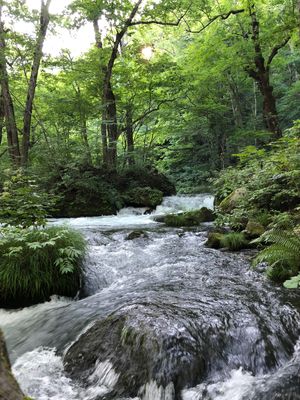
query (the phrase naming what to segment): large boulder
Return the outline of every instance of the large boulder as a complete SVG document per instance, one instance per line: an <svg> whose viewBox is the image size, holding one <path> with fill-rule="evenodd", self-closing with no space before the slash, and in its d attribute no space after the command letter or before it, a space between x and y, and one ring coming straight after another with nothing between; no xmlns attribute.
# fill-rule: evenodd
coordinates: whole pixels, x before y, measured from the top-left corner
<svg viewBox="0 0 300 400"><path fill-rule="evenodd" d="M223 212L228 213L230 212L238 206L243 198L245 197L247 193L247 189L242 187L243 188L239 188L234 191L222 201L219 205L220 210Z"/></svg>
<svg viewBox="0 0 300 400"><path fill-rule="evenodd" d="M26 399L12 373L9 359L4 339L2 332L0 330L0 400L24 400Z"/></svg>
<svg viewBox="0 0 300 400"><path fill-rule="evenodd" d="M71 346L64 359L65 368L72 378L88 385L98 365L103 365L108 361L114 368L114 373L117 378L111 398L143 396L149 394L149 386L154 385L157 391L163 391L166 396L168 392L179 394L182 388L186 386L193 386L204 372L206 366L205 361L205 351L194 342L192 334L182 326L177 325L176 319L162 318L160 314L161 310L154 306L146 308L140 304L123 310L118 313L96 323Z"/></svg>

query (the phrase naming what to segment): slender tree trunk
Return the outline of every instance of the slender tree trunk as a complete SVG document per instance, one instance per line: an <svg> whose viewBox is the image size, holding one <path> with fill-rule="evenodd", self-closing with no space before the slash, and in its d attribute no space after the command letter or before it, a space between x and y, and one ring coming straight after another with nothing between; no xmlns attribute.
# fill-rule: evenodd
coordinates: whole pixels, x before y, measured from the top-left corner
<svg viewBox="0 0 300 400"><path fill-rule="evenodd" d="M117 114L116 101L115 96L111 87L109 84L110 90L106 94L106 103L107 119L106 124L107 122L108 141L107 156L108 166L113 169L115 169L117 164L117 151L118 129Z"/></svg>
<svg viewBox="0 0 300 400"><path fill-rule="evenodd" d="M86 160L89 165L92 165L92 159L89 142L88 140L87 127L87 121L85 115L81 115L81 134L84 146L85 146L85 152Z"/></svg>
<svg viewBox="0 0 300 400"><path fill-rule="evenodd" d="M252 35L251 37L253 44L255 53L254 60L255 68L247 67L246 70L249 76L253 78L258 84L259 89L263 98L263 115L266 127L272 134L273 132L275 138L279 138L282 136L276 104L276 99L273 92L273 88L270 82L270 70L271 64L274 58L278 53L278 51L288 43L290 37L287 37L281 44L277 45L273 48L267 62L264 58L260 41L260 25L257 17L255 4L253 1L249 1L249 14L251 18Z"/></svg>
<svg viewBox="0 0 300 400"><path fill-rule="evenodd" d="M41 0L41 4L40 21L39 30L36 41L33 61L31 69L31 73L29 82L28 87L23 122L22 152L21 157L22 165L25 166L29 163L28 162L30 143L31 125L33 105L37 83L38 74L43 53L43 47L49 23L50 19L49 8L51 0L46 0L48 1Z"/></svg>
<svg viewBox="0 0 300 400"><path fill-rule="evenodd" d="M0 145L2 144L3 136L3 130L5 123L5 116L4 101L2 93L2 89L1 91L0 98Z"/></svg>
<svg viewBox="0 0 300 400"><path fill-rule="evenodd" d="M240 97L238 88L232 76L231 77L229 73L228 79L229 81L230 95L231 99L233 116L236 128L242 128L243 126L243 119L241 106L240 101Z"/></svg>
<svg viewBox="0 0 300 400"><path fill-rule="evenodd" d="M8 74L6 65L7 65L5 53L6 44L5 43L5 33L4 24L2 18L2 9L3 5L0 2L0 68L1 84L3 107L5 118L5 122L7 134L8 151L13 165L19 168L20 164L20 152L17 126L15 116L14 107L10 91Z"/></svg>
<svg viewBox="0 0 300 400"><path fill-rule="evenodd" d="M134 145L133 130L133 119L132 110L132 106L131 104L127 106L126 115L126 128L125 132L126 136L126 156L128 165L134 165L135 163L134 151L135 149Z"/></svg>

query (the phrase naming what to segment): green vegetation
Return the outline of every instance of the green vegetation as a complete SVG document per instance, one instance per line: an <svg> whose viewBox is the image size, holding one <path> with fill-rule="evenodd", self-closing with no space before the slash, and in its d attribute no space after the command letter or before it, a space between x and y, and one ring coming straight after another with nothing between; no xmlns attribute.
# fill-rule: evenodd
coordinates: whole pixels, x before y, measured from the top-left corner
<svg viewBox="0 0 300 400"><path fill-rule="evenodd" d="M282 282L292 277L292 281L288 280L285 284L286 287L296 287L300 265L300 239L299 232L300 216L299 212L300 198L300 168L299 149L300 143L298 122L294 127L286 132L284 137L272 143L265 149L249 148L237 155L239 159L239 164L224 171L214 182L218 202L219 202L217 223L220 225L227 224L236 231L243 231L249 239L258 238L254 243L266 246L255 259L256 264L264 261L268 263L267 275L271 279L278 282Z"/></svg>
<svg viewBox="0 0 300 400"><path fill-rule="evenodd" d="M66 228L56 227L51 227L40 230L36 229L23 229L9 228L2 229L0 239L0 284L1 288L0 299L0 307L7 306L16 306L18 307L37 302L48 300L50 296L54 294L74 297L80 288L81 266L85 251L85 242L80 233Z"/></svg>
<svg viewBox="0 0 300 400"><path fill-rule="evenodd" d="M2 191L0 195L0 222L5 225L10 225L19 226L23 228L42 226L44 226L46 222L47 210L50 210L53 199L48 195L41 191L33 178L25 174L20 169L15 173L11 173L9 170L7 178L4 182Z"/></svg>
<svg viewBox="0 0 300 400"><path fill-rule="evenodd" d="M249 243L246 239L243 233L235 232L231 232L233 233L224 234L221 238L221 239L220 243L222 248L227 248L232 251L237 251L248 247Z"/></svg>
<svg viewBox="0 0 300 400"><path fill-rule="evenodd" d="M259 253L255 260L255 264L262 262L267 262L269 266L267 273L272 280L281 282L290 278L293 280L288 280L285 284L286 287L292 287L298 280L298 276L294 276L300 272L300 236L292 231L276 230L278 231L272 230L262 235L259 241L270 245Z"/></svg>

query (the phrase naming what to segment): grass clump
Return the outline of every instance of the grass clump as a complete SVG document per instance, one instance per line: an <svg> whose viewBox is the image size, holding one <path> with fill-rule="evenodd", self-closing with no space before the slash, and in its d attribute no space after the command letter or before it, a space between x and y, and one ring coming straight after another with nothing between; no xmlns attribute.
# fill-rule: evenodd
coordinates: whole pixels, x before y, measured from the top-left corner
<svg viewBox="0 0 300 400"><path fill-rule="evenodd" d="M79 232L63 227L51 227L43 229L21 229L13 227L1 229L0 240L0 307L20 307L48 300L51 295L55 294L73 297L79 291L82 263L86 248L85 240Z"/></svg>
<svg viewBox="0 0 300 400"><path fill-rule="evenodd" d="M233 232L226 234L222 235L220 242L222 248L227 248L232 251L237 251L248 247L249 243L246 239L243 233L237 232Z"/></svg>

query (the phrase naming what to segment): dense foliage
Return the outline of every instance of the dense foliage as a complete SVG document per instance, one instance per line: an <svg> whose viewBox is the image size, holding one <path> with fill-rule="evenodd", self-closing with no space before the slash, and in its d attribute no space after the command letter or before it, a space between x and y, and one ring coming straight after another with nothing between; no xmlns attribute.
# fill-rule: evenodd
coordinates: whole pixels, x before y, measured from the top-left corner
<svg viewBox="0 0 300 400"><path fill-rule="evenodd" d="M195 193L211 187L211 178L215 178L216 195L219 208L218 225L227 224L237 232L224 238L220 246L236 249L245 245L242 230L247 242L272 229L295 230L299 222L300 189L299 146L300 11L298 1L254 0L189 1L185 0L143 1L71 0L65 10L55 11L58 3L50 0L37 2L5 0L0 3L0 218L3 224L26 229L45 225L47 215L72 217L114 214L123 206L144 206L153 209L161 202L163 196L175 193L174 181L179 192ZM52 46L53 35L75 33L81 29L90 30L90 45L76 54L66 47L57 52L59 40ZM182 216L169 222L176 226L192 224Z"/></svg>

